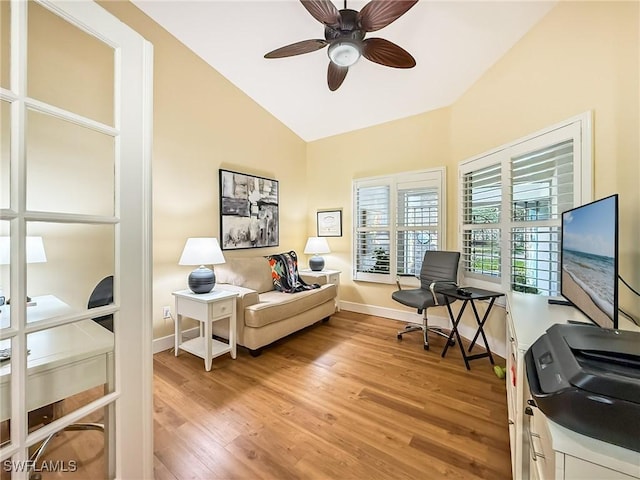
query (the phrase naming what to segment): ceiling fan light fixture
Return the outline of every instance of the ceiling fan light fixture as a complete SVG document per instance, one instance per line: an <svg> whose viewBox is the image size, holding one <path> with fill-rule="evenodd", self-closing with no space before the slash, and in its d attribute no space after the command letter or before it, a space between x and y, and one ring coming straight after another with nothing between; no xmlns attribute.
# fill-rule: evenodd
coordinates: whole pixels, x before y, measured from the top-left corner
<svg viewBox="0 0 640 480"><path fill-rule="evenodd" d="M329 46L328 55L331 61L335 64L342 67L349 67L355 64L359 59L361 55L361 51L359 45L354 42L342 40L334 43Z"/></svg>

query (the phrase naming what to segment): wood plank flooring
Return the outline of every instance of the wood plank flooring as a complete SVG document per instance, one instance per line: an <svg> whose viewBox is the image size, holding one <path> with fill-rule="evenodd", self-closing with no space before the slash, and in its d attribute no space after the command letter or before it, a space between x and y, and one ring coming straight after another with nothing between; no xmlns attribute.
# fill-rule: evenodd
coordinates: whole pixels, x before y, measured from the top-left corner
<svg viewBox="0 0 640 480"><path fill-rule="evenodd" d="M240 347L236 361L227 356L214 359L212 371L206 373L202 359L183 352L176 358L170 350L154 356L154 462L156 479L464 479L511 479L505 384L495 376L488 358L471 361L471 371L466 371L457 346L449 351L445 360L440 357L445 340L433 334L430 352L423 351L419 332L406 335L403 341L396 340L396 333L405 323L346 311L335 314L329 322L317 324L270 346L258 359Z"/></svg>

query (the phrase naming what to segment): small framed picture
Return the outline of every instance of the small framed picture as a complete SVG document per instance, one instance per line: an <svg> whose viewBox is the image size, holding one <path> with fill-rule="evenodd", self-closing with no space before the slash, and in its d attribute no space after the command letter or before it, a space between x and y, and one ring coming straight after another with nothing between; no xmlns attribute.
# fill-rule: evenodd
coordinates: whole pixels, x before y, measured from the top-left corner
<svg viewBox="0 0 640 480"><path fill-rule="evenodd" d="M317 233L318 237L342 237L342 209L335 209L333 210L325 210L317 212Z"/></svg>

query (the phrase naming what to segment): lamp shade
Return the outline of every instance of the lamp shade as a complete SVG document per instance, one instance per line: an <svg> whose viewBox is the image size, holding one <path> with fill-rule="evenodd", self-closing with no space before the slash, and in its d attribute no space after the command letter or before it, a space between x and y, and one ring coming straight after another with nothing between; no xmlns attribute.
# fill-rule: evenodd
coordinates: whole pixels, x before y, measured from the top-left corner
<svg viewBox="0 0 640 480"><path fill-rule="evenodd" d="M188 280L188 284L193 293L199 294L208 293L212 290L215 284L215 275L212 269L205 267L204 265L222 264L226 262L216 238L201 238L189 238L186 243L179 261L179 265L199 265L201 266L190 273Z"/></svg>
<svg viewBox="0 0 640 480"><path fill-rule="evenodd" d="M209 265L226 263L223 255L217 239L215 238L208 238L200 237L198 238L188 238L179 261L179 265Z"/></svg>
<svg viewBox="0 0 640 480"><path fill-rule="evenodd" d="M26 263L45 263L47 260L42 237L38 236L28 236L26 239ZM10 237L6 236L0 238L0 265L6 265L10 264Z"/></svg>
<svg viewBox="0 0 640 480"><path fill-rule="evenodd" d="M305 254L323 254L330 253L330 249L327 240L323 237L309 237L306 244L304 251Z"/></svg>

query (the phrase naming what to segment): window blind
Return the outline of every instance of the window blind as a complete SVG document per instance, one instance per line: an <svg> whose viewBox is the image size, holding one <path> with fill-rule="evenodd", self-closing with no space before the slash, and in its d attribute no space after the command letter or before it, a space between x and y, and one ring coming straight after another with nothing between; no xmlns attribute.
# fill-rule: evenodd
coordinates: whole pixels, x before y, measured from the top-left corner
<svg viewBox="0 0 640 480"><path fill-rule="evenodd" d="M500 223L502 216L502 176L500 162L464 174L462 183L463 201L463 248L461 254L461 264L464 272L498 278L501 274L501 254L500 241L502 229Z"/></svg>
<svg viewBox="0 0 640 480"><path fill-rule="evenodd" d="M510 199L512 224L510 232L511 254L511 288L516 291L547 295L558 295L560 290L559 276L560 260L560 217L562 212L572 208L574 195L573 184L573 159L574 141L570 139L511 159L510 166L511 178Z"/></svg>
<svg viewBox="0 0 640 480"><path fill-rule="evenodd" d="M459 172L460 212L461 217L460 234L461 266L465 280L471 284L491 288L491 283L500 285L503 291L511 290L544 295L558 295L560 291L560 234L562 213L578 204L591 201L591 123L589 114L584 114L496 149L489 153L461 163Z"/></svg>
<svg viewBox="0 0 640 480"><path fill-rule="evenodd" d="M429 250L436 250L438 246L439 206L439 192L437 187L404 187L399 184L397 193L396 216L397 275L404 276L416 276L420 270L425 252Z"/></svg>
<svg viewBox="0 0 640 480"><path fill-rule="evenodd" d="M386 283L393 283L397 276L416 276L421 267L425 251L441 248L443 237L443 195L444 169L410 172L387 176L354 180L354 279Z"/></svg>
<svg viewBox="0 0 640 480"><path fill-rule="evenodd" d="M364 273L383 274L389 274L390 230L390 185L375 185L373 186L363 186L356 189L357 222L356 235L356 272Z"/></svg>

